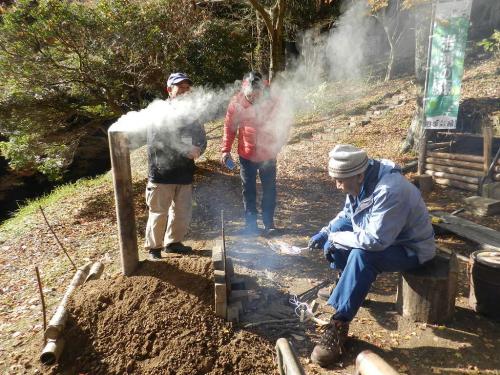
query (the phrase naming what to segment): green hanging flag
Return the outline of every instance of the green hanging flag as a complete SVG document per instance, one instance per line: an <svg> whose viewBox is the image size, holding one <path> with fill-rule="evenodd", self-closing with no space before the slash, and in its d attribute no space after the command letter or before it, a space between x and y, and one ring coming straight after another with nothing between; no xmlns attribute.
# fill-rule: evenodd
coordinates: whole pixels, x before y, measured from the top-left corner
<svg viewBox="0 0 500 375"><path fill-rule="evenodd" d="M456 129L460 97L461 85L464 67L464 61L471 6L472 0L439 0L436 4L431 45L426 80L426 90L424 102L425 128L432 129Z"/></svg>

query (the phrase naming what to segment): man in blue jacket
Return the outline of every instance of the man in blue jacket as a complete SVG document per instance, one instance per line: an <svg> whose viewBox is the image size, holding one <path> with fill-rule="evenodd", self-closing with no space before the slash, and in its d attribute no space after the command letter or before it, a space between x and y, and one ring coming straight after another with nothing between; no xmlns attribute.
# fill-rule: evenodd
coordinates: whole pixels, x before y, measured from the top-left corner
<svg viewBox="0 0 500 375"><path fill-rule="evenodd" d="M164 126L151 125L147 131L148 161L149 166L148 179L146 190L146 201L149 211L145 237L145 246L152 260L161 259L161 251L182 253L192 250L181 242L187 233L191 219L192 207L192 185L195 169L194 161L203 153L207 145L206 135L203 125L196 121L179 119L177 123ZM167 90L172 101L190 91L192 83L188 76L183 73L172 73L167 80Z"/></svg>
<svg viewBox="0 0 500 375"><path fill-rule="evenodd" d="M327 303L336 309L325 332L311 354L312 361L322 366L327 366L338 361L348 332L349 322L353 319L368 293L371 285L381 272L400 272L414 268L434 257L435 253L434 233L427 209L418 189L405 178L398 167L391 161L369 159L365 151L350 145L337 145L329 154L328 172L336 183L336 187L347 194L344 208L330 223L310 239L309 247L313 249L323 249L325 256L331 267L341 272L340 278Z"/></svg>

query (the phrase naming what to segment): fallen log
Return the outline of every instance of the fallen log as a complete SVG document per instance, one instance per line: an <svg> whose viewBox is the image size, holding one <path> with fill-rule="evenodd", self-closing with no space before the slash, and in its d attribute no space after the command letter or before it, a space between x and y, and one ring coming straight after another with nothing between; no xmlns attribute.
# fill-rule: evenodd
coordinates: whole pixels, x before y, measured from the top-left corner
<svg viewBox="0 0 500 375"><path fill-rule="evenodd" d="M448 167L439 165L431 164L426 164L426 169L435 171L452 173L455 174L473 177L480 177L484 176L484 172L467 169L460 168L454 167Z"/></svg>
<svg viewBox="0 0 500 375"><path fill-rule="evenodd" d="M484 160L483 156L474 155L462 154L450 153L432 152L428 152L426 157L442 158L454 160L459 160L473 162L479 163L483 163L485 161Z"/></svg>
<svg viewBox="0 0 500 375"><path fill-rule="evenodd" d="M479 182L479 178L477 177L472 177L459 175L450 173L433 171L431 170L426 170L425 172L426 174L434 177L443 178L460 181L469 183L474 184L478 184Z"/></svg>
<svg viewBox="0 0 500 375"><path fill-rule="evenodd" d="M477 192L478 188L478 184L471 184L454 180L449 179L435 178L434 180L437 184L450 186L473 192Z"/></svg>
<svg viewBox="0 0 500 375"><path fill-rule="evenodd" d="M476 170L483 171L483 164L479 163L465 161L449 159L445 158L439 158L430 157L426 158L426 163L433 164L448 166L453 167L464 168L468 168Z"/></svg>

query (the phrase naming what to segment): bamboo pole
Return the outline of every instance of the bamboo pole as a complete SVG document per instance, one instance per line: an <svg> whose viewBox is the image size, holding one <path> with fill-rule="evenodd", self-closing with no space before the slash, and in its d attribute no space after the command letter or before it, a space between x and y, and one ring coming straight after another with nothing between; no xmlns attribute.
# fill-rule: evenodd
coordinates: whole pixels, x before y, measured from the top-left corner
<svg viewBox="0 0 500 375"><path fill-rule="evenodd" d="M369 350L365 350L360 353L356 358L356 374L363 375L398 375L400 374L383 359L381 357Z"/></svg>
<svg viewBox="0 0 500 375"><path fill-rule="evenodd" d="M95 280L99 279L103 272L104 268L104 264L101 262L96 262L92 264L92 267L91 267L87 277L86 276L85 282L92 281L90 280Z"/></svg>
<svg viewBox="0 0 500 375"><path fill-rule="evenodd" d="M468 168L480 171L483 171L483 164L481 163L477 163L450 159L440 158L428 157L427 159L426 157L426 162L430 164L434 164L454 167L463 168Z"/></svg>
<svg viewBox="0 0 500 375"><path fill-rule="evenodd" d="M472 155L464 154L449 153L435 152L428 152L427 155L429 157L442 158L454 160L458 160L474 162L482 163L485 161L484 160L483 156Z"/></svg>
<svg viewBox="0 0 500 375"><path fill-rule="evenodd" d="M58 361L64 347L65 342L62 337L55 340L49 340L42 351L40 358L41 362L46 365L51 365Z"/></svg>
<svg viewBox="0 0 500 375"><path fill-rule="evenodd" d="M448 179L435 178L434 180L437 184L450 186L459 188L465 190L471 191L473 192L477 192L478 188L478 184L471 184L454 180Z"/></svg>
<svg viewBox="0 0 500 375"><path fill-rule="evenodd" d="M54 314L50 320L46 330L45 331L45 340L56 340L60 337L65 325L67 318L67 313L66 306L70 298L76 287L84 283L85 279L89 272L91 265L90 263L78 269L70 283Z"/></svg>
<svg viewBox="0 0 500 375"><path fill-rule="evenodd" d="M133 200L132 180L128 137L126 132L108 131L112 166L112 171L114 187L117 219L122 268L123 274L127 276L132 275L138 266L138 252L136 228Z"/></svg>
<svg viewBox="0 0 500 375"><path fill-rule="evenodd" d="M431 170L426 170L425 173L431 176L441 178L445 178L460 181L469 183L474 184L478 184L479 182L479 178L477 177L472 177L459 175L450 173L433 171Z"/></svg>
<svg viewBox="0 0 500 375"><path fill-rule="evenodd" d="M449 167L432 164L427 164L427 169L429 170L442 172L446 172L456 174L473 177L482 177L484 172L471 170L466 169L453 167Z"/></svg>
<svg viewBox="0 0 500 375"><path fill-rule="evenodd" d="M276 350L280 375L306 375L291 345L287 339L283 338L279 338L276 343Z"/></svg>
<svg viewBox="0 0 500 375"><path fill-rule="evenodd" d="M38 287L40 295L42 309L43 321L43 325L44 333L47 327L46 316L46 308L43 291L41 280L38 267L36 266L35 265L35 269ZM45 343L45 339L44 337L44 341Z"/></svg>

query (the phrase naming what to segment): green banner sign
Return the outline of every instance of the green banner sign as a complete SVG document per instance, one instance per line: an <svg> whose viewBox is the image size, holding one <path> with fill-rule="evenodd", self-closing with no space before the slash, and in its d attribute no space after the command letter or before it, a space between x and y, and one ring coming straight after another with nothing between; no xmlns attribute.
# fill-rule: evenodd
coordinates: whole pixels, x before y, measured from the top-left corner
<svg viewBox="0 0 500 375"><path fill-rule="evenodd" d="M438 0L435 6L435 12L426 81L426 90L424 102L425 128L432 129L456 129L462 79L464 66L465 49L469 24L469 19L472 0Z"/></svg>

